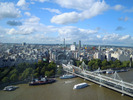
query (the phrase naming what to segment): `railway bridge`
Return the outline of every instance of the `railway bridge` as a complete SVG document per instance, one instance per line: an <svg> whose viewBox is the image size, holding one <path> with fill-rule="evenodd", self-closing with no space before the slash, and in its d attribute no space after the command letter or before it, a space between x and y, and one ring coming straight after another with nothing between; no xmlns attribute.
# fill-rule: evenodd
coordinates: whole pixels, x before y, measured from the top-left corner
<svg viewBox="0 0 133 100"><path fill-rule="evenodd" d="M88 71L84 69L79 68L81 67L77 67L73 65L67 64L68 65L62 64L63 68L63 70L69 73L73 74L77 76L93 82L100 85L101 86L103 86L116 91L121 93L123 95L127 95L131 97L133 97L133 84L131 83L125 82L119 78L120 79L116 79L117 75L116 71L114 74L114 77L110 77L103 75L102 74L89 71Z"/></svg>

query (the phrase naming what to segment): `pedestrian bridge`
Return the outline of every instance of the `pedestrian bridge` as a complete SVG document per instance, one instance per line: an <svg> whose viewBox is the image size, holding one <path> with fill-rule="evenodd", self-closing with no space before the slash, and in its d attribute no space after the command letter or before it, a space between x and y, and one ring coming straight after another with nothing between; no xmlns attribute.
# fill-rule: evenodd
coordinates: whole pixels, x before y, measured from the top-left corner
<svg viewBox="0 0 133 100"><path fill-rule="evenodd" d="M100 85L101 86L103 86L116 91L121 93L123 95L127 95L131 97L133 97L133 85L132 83L124 82L124 81L120 79L116 79L117 75L117 73L114 74L114 77L111 77L105 76L101 74L89 71L84 70L79 67L77 67L73 65L67 64L69 65L62 64L63 68L63 70L69 73L73 74L77 76L93 82Z"/></svg>

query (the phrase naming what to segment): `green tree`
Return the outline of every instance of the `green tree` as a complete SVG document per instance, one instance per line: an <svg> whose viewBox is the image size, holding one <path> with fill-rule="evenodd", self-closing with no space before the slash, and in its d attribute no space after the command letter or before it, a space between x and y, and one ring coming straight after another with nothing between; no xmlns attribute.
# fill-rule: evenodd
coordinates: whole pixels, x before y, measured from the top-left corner
<svg viewBox="0 0 133 100"><path fill-rule="evenodd" d="M102 66L105 67L109 64L108 63L107 60L103 60L102 62Z"/></svg>
<svg viewBox="0 0 133 100"><path fill-rule="evenodd" d="M54 70L53 71L54 75L55 73L57 68L55 63L54 62L50 62L50 64L48 66L48 71Z"/></svg>
<svg viewBox="0 0 133 100"><path fill-rule="evenodd" d="M11 74L9 75L16 74L18 75L18 70L15 68L11 71L10 72L9 74Z"/></svg>
<svg viewBox="0 0 133 100"><path fill-rule="evenodd" d="M58 75L62 75L63 73L63 67L60 65L57 72Z"/></svg>
<svg viewBox="0 0 133 100"><path fill-rule="evenodd" d="M54 70L50 70L52 71L47 71L45 72L45 76L49 77L54 75Z"/></svg>
<svg viewBox="0 0 133 100"><path fill-rule="evenodd" d="M15 73L11 75L10 79L11 81L15 81L18 80L18 77L16 73Z"/></svg>
<svg viewBox="0 0 133 100"><path fill-rule="evenodd" d="M82 62L78 61L76 61L76 66L80 67L78 66L80 66Z"/></svg>
<svg viewBox="0 0 133 100"><path fill-rule="evenodd" d="M9 78L8 77L4 77L2 80L3 83L8 82L9 82Z"/></svg>
<svg viewBox="0 0 133 100"><path fill-rule="evenodd" d="M43 68L41 70L41 75L44 75L46 70L46 67L44 65Z"/></svg>
<svg viewBox="0 0 133 100"><path fill-rule="evenodd" d="M22 74L22 78L25 79L29 77L30 77L33 72L32 68L26 68Z"/></svg>
<svg viewBox="0 0 133 100"><path fill-rule="evenodd" d="M126 67L124 68L129 67L130 61L126 61L122 62L122 67Z"/></svg>
<svg viewBox="0 0 133 100"><path fill-rule="evenodd" d="M38 73L34 73L34 77L37 78L39 78L39 74Z"/></svg>
<svg viewBox="0 0 133 100"><path fill-rule="evenodd" d="M94 70L94 66L95 62L96 61L92 60L88 62L88 65L90 70Z"/></svg>
<svg viewBox="0 0 133 100"><path fill-rule="evenodd" d="M114 63L116 68L121 68L121 61L117 60L115 60Z"/></svg>
<svg viewBox="0 0 133 100"><path fill-rule="evenodd" d="M96 59L94 65L95 66L98 68L99 67L101 67L101 60L100 59Z"/></svg>

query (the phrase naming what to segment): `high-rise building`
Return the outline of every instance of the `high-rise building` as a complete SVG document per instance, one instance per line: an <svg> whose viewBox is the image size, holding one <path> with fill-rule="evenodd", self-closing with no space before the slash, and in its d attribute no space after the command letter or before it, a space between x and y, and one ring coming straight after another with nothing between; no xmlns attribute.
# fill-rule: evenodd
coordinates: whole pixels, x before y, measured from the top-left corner
<svg viewBox="0 0 133 100"><path fill-rule="evenodd" d="M81 41L79 39L79 50L81 47Z"/></svg>
<svg viewBox="0 0 133 100"><path fill-rule="evenodd" d="M99 52L101 52L101 48L100 44L98 48Z"/></svg>
<svg viewBox="0 0 133 100"><path fill-rule="evenodd" d="M65 37L64 39L64 42L63 45L65 49Z"/></svg>
<svg viewBox="0 0 133 100"><path fill-rule="evenodd" d="M74 43L72 44L76 46L76 42L72 42Z"/></svg>

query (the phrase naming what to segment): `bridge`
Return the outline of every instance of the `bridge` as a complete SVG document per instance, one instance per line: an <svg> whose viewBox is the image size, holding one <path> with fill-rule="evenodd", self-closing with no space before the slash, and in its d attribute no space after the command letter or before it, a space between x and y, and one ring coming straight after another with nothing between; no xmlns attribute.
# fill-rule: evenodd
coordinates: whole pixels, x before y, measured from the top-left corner
<svg viewBox="0 0 133 100"><path fill-rule="evenodd" d="M100 85L100 86L104 86L105 87L116 91L121 93L123 95L127 95L131 97L133 97L133 84L126 82L125 82L122 80L120 79L122 78L116 79L116 77L119 77L117 73L115 71L114 77L110 77L103 75L102 74L89 71L86 70L82 68L74 66L75 65L66 64L68 65L62 64L63 68L63 70L69 73L73 74L77 76L93 82Z"/></svg>

